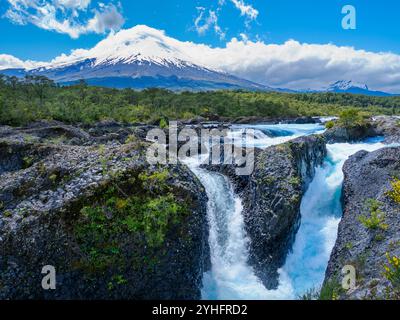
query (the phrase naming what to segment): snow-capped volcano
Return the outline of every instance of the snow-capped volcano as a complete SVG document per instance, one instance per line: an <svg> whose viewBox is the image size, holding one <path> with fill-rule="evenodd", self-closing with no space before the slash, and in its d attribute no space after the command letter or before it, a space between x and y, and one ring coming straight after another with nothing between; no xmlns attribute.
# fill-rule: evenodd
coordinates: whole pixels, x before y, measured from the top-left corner
<svg viewBox="0 0 400 320"><path fill-rule="evenodd" d="M330 85L327 91L335 91L339 90L344 91L348 90L352 88L358 88L364 90L369 90L368 86L365 84L354 82L350 80L340 80Z"/></svg>
<svg viewBox="0 0 400 320"><path fill-rule="evenodd" d="M95 61L93 65L125 63L125 64L134 63L138 61L150 61L161 64L167 63L175 63L179 65L181 61L190 61L191 57L184 53L181 48L181 42L172 38L166 36L162 31L148 27L143 25L139 25L127 30L121 30L120 32L110 35L105 39L101 41L94 47L88 50L74 50L71 55L63 55L52 61L46 68L64 67L68 65L76 63L83 60L90 59Z"/></svg>
<svg viewBox="0 0 400 320"><path fill-rule="evenodd" d="M327 89L323 90L324 91L338 93L347 93L360 94L376 96L386 96L390 95L390 94L383 92L370 90L368 86L365 84L360 83L349 80L341 80L336 82L335 82L328 87Z"/></svg>
<svg viewBox="0 0 400 320"><path fill-rule="evenodd" d="M27 73L46 76L60 83L73 83L83 78L90 84L122 88L127 87L137 88L158 87L176 90L246 89L253 90L268 90L268 87L236 77L221 71L196 63L196 59L190 56L188 48L193 44L189 42L182 42L167 36L161 31L145 26L136 26L110 35L90 50L75 50L69 55L63 55L49 63L44 64L37 68L26 71ZM15 71L7 70L15 75Z"/></svg>

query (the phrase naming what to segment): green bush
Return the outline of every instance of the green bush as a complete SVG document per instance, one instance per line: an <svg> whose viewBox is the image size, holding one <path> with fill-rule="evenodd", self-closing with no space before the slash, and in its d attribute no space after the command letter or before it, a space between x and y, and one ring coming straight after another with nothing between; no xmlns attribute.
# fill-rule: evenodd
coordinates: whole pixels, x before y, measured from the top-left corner
<svg viewBox="0 0 400 320"><path fill-rule="evenodd" d="M161 129L165 129L168 128L169 124L168 126L168 121L164 118L163 117L160 121L159 126Z"/></svg>
<svg viewBox="0 0 400 320"><path fill-rule="evenodd" d="M400 298L400 258L397 256L393 255L393 256L388 253L386 253L387 262L388 263L384 265L384 272L383 274L385 278L389 281L390 285L390 287L388 287L386 291L387 297L389 299L395 299L399 300Z"/></svg>
<svg viewBox="0 0 400 320"><path fill-rule="evenodd" d="M398 204L400 204L400 179L394 178L391 182L391 184L392 190L387 192L387 194L392 200Z"/></svg>
<svg viewBox="0 0 400 320"><path fill-rule="evenodd" d="M388 226L385 222L385 214L380 209L381 203L378 201L373 199L369 199L368 201L367 199L367 206L369 209L369 215L362 215L359 217L359 221L368 229L375 230L379 229L382 230L387 230Z"/></svg>
<svg viewBox="0 0 400 320"><path fill-rule="evenodd" d="M124 265L122 261L125 257L122 253L124 240L128 234L136 235L146 242L142 247L158 248L163 244L168 231L182 219L187 213L186 204L182 203L175 197L166 181L168 173L166 170L149 174L143 173L136 178L131 178L128 187L119 186L112 184L94 203L82 207L80 211L81 217L74 227L74 231L77 240L85 257L81 262L82 266L93 272L105 270L112 266ZM132 189L138 191L130 195L126 189Z"/></svg>
<svg viewBox="0 0 400 320"><path fill-rule="evenodd" d="M337 279L332 279L330 280L325 282L321 289L320 293L319 294L318 300L338 300L343 292L343 289L341 285Z"/></svg>
<svg viewBox="0 0 400 320"><path fill-rule="evenodd" d="M335 126L335 122L333 121L330 121L326 122L325 126L327 129L331 129Z"/></svg>
<svg viewBox="0 0 400 320"><path fill-rule="evenodd" d="M347 128L356 127L362 127L367 126L368 122L367 120L368 116L363 113L362 111L352 108L351 108L341 112L340 115L338 123L342 126Z"/></svg>

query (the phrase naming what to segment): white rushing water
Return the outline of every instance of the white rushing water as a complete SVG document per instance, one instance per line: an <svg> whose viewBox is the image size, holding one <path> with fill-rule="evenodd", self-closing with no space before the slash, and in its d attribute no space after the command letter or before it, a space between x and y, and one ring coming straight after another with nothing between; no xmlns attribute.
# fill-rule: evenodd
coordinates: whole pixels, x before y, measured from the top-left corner
<svg viewBox="0 0 400 320"><path fill-rule="evenodd" d="M360 150L374 151L385 146L377 140L372 140L364 143L354 144L336 144L328 145L328 156L323 165L316 170L316 175L302 200L301 209L302 220L292 251L288 256L285 266L279 271L280 277L280 286L275 290L267 290L255 275L253 269L248 263L248 248L249 240L245 231L241 200L234 192L231 183L221 174L200 169L196 163L188 164L205 187L209 199L208 206L208 218L210 226L209 242L210 246L212 267L210 271L204 274L202 295L203 299L219 300L228 299L244 300L249 299L259 300L286 299L295 299L310 288L318 288L322 283L330 254L336 240L338 224L342 213L340 199L343 179L342 166L349 156ZM303 135L322 132L323 127L316 125L278 125L274 126L252 126L256 131L255 146L266 147L278 144ZM239 132L243 130L244 126L234 128Z"/></svg>
<svg viewBox="0 0 400 320"><path fill-rule="evenodd" d="M210 172L199 168L193 168L193 170L203 184L207 192L209 198L208 207L208 217L210 225L210 233L209 240L211 252L211 259L212 267L211 271L204 274L202 295L203 299L214 300L239 300L250 299L254 300L267 299L282 299L288 295L290 289L283 284L276 291L268 291L255 275L253 269L247 264L248 256L248 240L244 228L244 223L242 213L242 205L240 199L235 195L231 185L227 178L217 173Z"/></svg>
<svg viewBox="0 0 400 320"><path fill-rule="evenodd" d="M328 261L336 240L338 227L342 215L341 198L342 185L344 177L342 170L345 161L352 155L361 150L372 151L385 147L378 139L372 139L363 143L351 144L347 143L333 144L327 146L328 150L328 154L327 158L322 166L316 169L316 174L302 200L301 207L301 225L296 237L292 252L288 256L283 271L289 277L292 288L292 294L286 298L290 299L294 299L305 293L310 289L317 289L321 286L323 282Z"/></svg>

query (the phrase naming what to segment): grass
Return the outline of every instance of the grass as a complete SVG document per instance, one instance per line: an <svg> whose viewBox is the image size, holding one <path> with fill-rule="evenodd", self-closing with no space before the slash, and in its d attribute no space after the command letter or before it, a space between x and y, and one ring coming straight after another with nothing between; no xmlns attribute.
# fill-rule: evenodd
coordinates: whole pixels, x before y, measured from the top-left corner
<svg viewBox="0 0 400 320"><path fill-rule="evenodd" d="M320 289L314 288L309 289L303 294L299 296L299 300L328 300L326 301L338 300L343 292L343 289L337 278L333 278L325 282Z"/></svg>
<svg viewBox="0 0 400 320"><path fill-rule="evenodd" d="M325 282L320 291L318 300L338 300L340 296L340 295L343 291L343 289L341 285L337 279L332 279L330 280Z"/></svg>

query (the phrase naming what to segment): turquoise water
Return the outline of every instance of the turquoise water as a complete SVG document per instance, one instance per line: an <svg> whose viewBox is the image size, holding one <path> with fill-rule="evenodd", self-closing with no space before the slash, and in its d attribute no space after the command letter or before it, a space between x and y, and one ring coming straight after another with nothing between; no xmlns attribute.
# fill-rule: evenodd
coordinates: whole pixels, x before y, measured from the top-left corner
<svg viewBox="0 0 400 320"><path fill-rule="evenodd" d="M341 197L343 178L343 174L342 169L345 161L353 154L361 150L372 151L385 147L380 141L382 139L372 139L364 143L350 144L345 143L328 145L328 155L323 165L316 170L316 174L302 200L301 207L301 225L296 237L292 252L288 255L286 263L282 270L290 280L292 289L292 295L287 297L293 299L304 293L310 289L318 289L322 284L329 259L336 240L338 225L342 216Z"/></svg>
<svg viewBox="0 0 400 320"><path fill-rule="evenodd" d="M363 143L353 144L336 144L328 145L328 155L321 167L317 168L315 176L302 200L301 209L301 224L294 243L292 252L288 255L285 265L279 272L280 276L279 287L275 290L267 290L255 275L253 269L248 263L248 250L249 240L245 231L241 200L234 192L230 182L220 174L201 169L194 162L190 166L204 186L209 197L208 208L208 218L210 226L210 235L209 239L212 267L210 271L204 274L202 295L203 299L219 300L228 299L244 300L248 299L269 300L295 299L309 289L319 287L323 281L326 267L337 236L337 229L342 213L340 201L343 179L342 166L349 156L360 150L372 151L385 147L382 143L380 138L375 138ZM319 125L278 125L274 126L252 126L256 131L255 137L251 144L261 147L266 147L284 142L303 135L322 132L324 128ZM279 132L273 138L264 133L267 128L269 132ZM234 129L239 133L247 127L239 126Z"/></svg>

